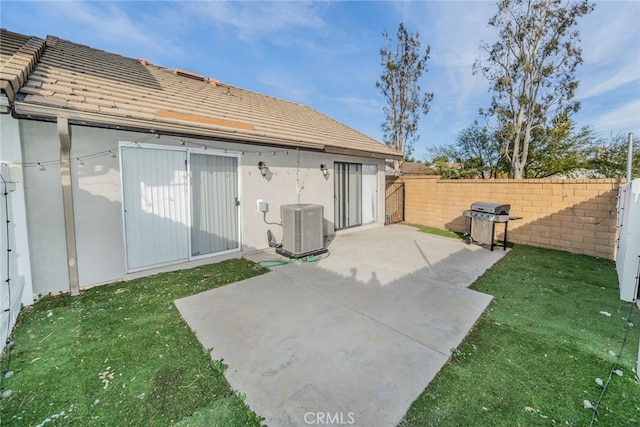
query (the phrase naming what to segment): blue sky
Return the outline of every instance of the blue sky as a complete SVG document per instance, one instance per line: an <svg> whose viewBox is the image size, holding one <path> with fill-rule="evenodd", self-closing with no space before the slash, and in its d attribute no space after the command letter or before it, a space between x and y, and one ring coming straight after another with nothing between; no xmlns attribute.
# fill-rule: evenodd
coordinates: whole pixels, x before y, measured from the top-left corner
<svg viewBox="0 0 640 427"><path fill-rule="evenodd" d="M381 72L379 49L385 44L381 34L383 29L394 35L400 22L404 22L410 32L418 32L423 46L431 45L428 72L421 82L422 88L435 94L429 114L421 120L414 157L425 160L428 147L455 142L457 134L475 120L479 108L488 106L490 98L487 81L472 73L472 64L480 54L479 43L496 41L496 33L486 25L496 8L494 1L439 1L387 2L383 1L275 2L179 1L42 2L1 0L0 5L0 25L8 30L41 37L51 35L133 58L144 58L155 64L196 72L232 85L308 105L380 141L384 100L374 85ZM580 21L584 64L576 72L581 84L576 95L583 108L574 117L579 126L590 126L603 137L631 132L640 136L640 1L599 1L594 12Z"/></svg>

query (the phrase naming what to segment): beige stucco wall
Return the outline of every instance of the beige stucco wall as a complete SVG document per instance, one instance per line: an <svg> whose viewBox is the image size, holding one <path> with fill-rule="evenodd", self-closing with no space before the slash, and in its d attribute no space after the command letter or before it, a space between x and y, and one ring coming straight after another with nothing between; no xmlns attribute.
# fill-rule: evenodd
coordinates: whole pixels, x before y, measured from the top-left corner
<svg viewBox="0 0 640 427"><path fill-rule="evenodd" d="M169 136L151 137L147 134L78 126L71 126L72 156L72 178L80 287L126 279L125 258L120 168L119 158L113 158L107 150L117 153L119 142L144 142L148 144L180 146L181 139ZM240 153L240 175L242 250L246 252L268 248L267 230L271 229L278 241L282 238L281 227L266 224L257 209L256 201L260 199L269 204L268 221L277 223L280 219L280 205L300 202L324 205L325 235L334 234L334 162L339 161L378 165L378 223L384 224L384 164L380 160L330 155L322 153L253 146L242 144L184 138L185 146ZM24 168L33 272L34 292L40 295L68 290L68 279L59 162L59 143L55 124L23 120L20 125L26 163L46 162L44 172L34 165ZM258 169L258 161L264 161L270 169L267 177L262 177ZM326 179L320 171L320 164L325 164L331 173Z"/></svg>
<svg viewBox="0 0 640 427"><path fill-rule="evenodd" d="M402 177L405 187L405 221L461 232L467 231L468 219L462 215L462 211L470 208L471 204L478 201L511 204L511 215L523 217L508 224L508 241L612 259L615 253L616 231L616 203L620 181L613 179L571 179L567 180L541 179L511 180L507 179L485 180L443 180L432 176ZM496 229L498 237L502 236L503 227L498 225Z"/></svg>

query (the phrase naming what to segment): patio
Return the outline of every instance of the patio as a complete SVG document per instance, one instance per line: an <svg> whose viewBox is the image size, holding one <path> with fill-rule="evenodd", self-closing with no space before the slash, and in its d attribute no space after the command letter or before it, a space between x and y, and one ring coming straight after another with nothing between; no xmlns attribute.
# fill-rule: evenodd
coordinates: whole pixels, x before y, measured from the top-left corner
<svg viewBox="0 0 640 427"><path fill-rule="evenodd" d="M506 253L500 250L492 251L457 240L421 233L412 227L394 225L362 231L338 234L328 245L331 256L316 263L282 265L267 274L177 300L176 305L203 345L212 349L211 356L230 365L225 375L233 388L246 395L246 402L271 426L316 424L329 425L337 424L395 426L401 419L409 406L446 362L452 349L458 346L491 300L491 296L467 289L472 282ZM256 261L277 258L271 253L259 253L249 258Z"/></svg>

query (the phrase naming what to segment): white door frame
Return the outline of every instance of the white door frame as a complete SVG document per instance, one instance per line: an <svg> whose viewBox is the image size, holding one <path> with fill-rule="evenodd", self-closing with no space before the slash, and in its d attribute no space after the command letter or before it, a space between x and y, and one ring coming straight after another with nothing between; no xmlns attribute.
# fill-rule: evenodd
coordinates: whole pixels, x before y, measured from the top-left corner
<svg viewBox="0 0 640 427"><path fill-rule="evenodd" d="M119 160L121 184L122 218L122 227L124 250L125 272L131 273L179 263L224 255L241 251L242 247L242 209L240 208L242 203L242 194L241 153L223 150L207 149L196 148L144 143L138 143L126 141L119 141ZM130 149L137 148L164 150L184 152L186 159L185 169L186 175L186 220L187 256L183 259L157 264L133 268L129 267L129 249L127 243L127 239L125 209L124 203L125 199L125 187L124 183L125 179L123 171L123 149ZM192 204L191 196L191 153L221 156L228 157L235 157L237 160L238 197L237 216L238 231L237 229L238 248L229 250L194 256L191 253L191 238L192 216L191 208Z"/></svg>

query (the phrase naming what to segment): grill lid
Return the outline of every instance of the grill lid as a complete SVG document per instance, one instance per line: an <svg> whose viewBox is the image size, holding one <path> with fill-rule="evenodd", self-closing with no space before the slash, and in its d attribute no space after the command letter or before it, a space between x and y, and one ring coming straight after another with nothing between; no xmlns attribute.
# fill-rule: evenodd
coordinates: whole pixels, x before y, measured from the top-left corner
<svg viewBox="0 0 640 427"><path fill-rule="evenodd" d="M510 205L508 204L502 204L486 202L476 202L471 205L471 210L486 213L498 215L509 215Z"/></svg>

